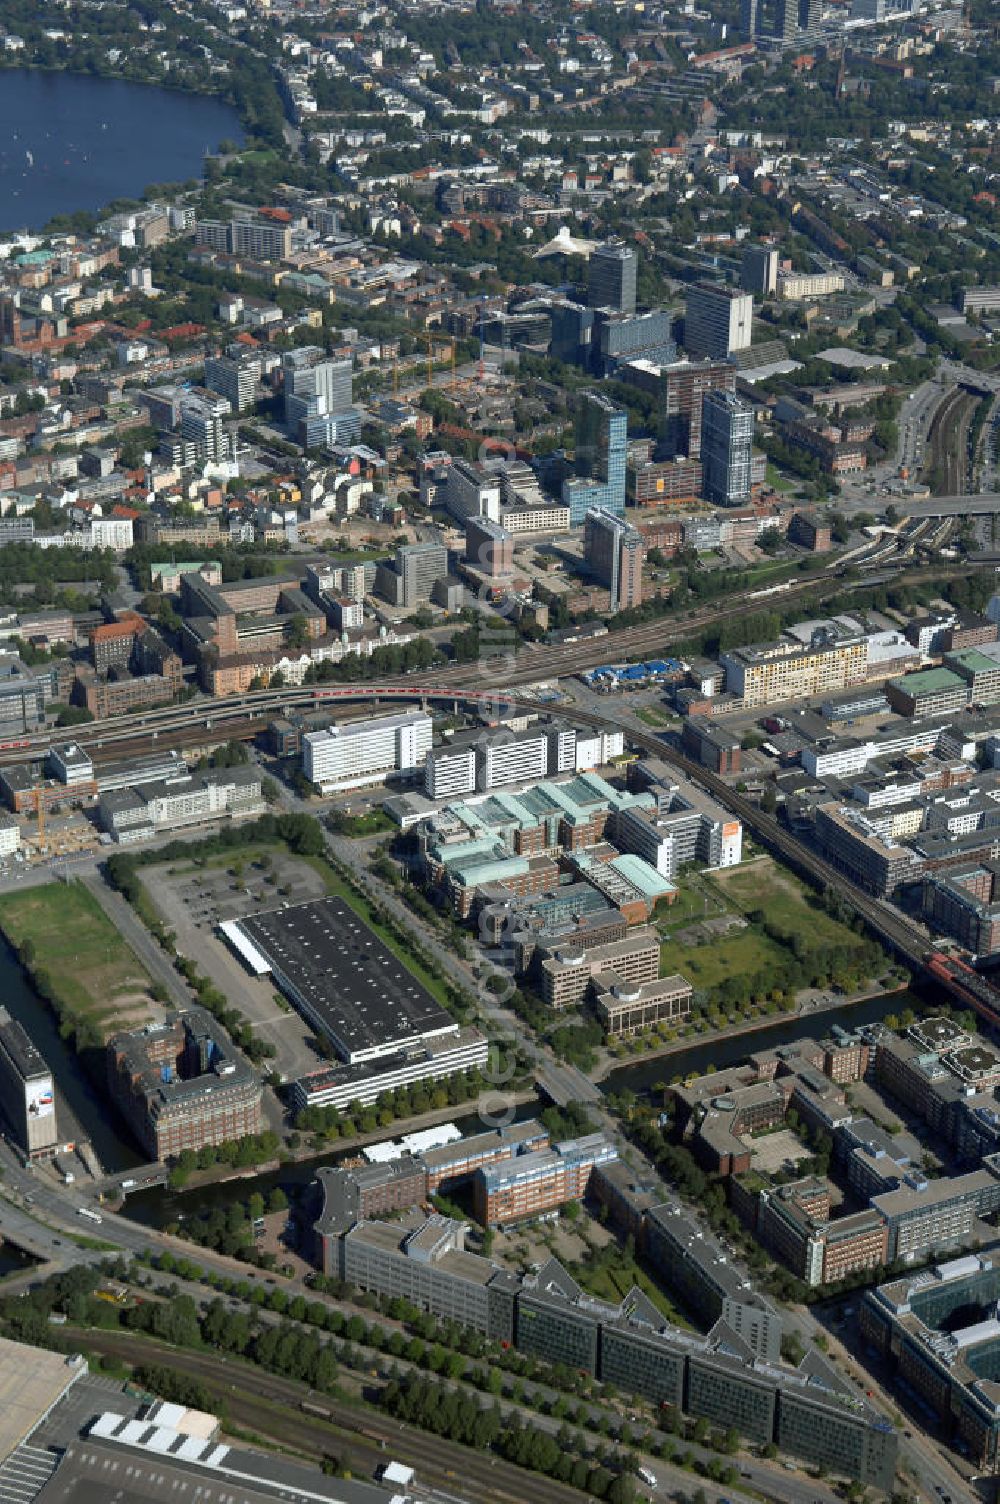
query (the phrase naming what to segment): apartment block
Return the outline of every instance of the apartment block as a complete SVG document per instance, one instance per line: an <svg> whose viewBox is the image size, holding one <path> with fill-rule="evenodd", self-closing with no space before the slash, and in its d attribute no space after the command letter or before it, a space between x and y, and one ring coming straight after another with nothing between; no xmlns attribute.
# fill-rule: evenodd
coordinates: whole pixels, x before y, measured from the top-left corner
<svg viewBox="0 0 1000 1504"><path fill-rule="evenodd" d="M393 773L411 775L425 763L432 745L433 721L426 713L418 711L379 717L367 721L339 723L321 731L306 733L302 738L302 764L305 777L322 788L351 788L380 782Z"/></svg>
<svg viewBox="0 0 1000 1504"><path fill-rule="evenodd" d="M741 698L745 708L763 707L795 699L831 693L866 681L868 665L868 642L863 634L830 641L825 636L807 646L795 639L734 649L720 654L720 663L726 668L726 689Z"/></svg>

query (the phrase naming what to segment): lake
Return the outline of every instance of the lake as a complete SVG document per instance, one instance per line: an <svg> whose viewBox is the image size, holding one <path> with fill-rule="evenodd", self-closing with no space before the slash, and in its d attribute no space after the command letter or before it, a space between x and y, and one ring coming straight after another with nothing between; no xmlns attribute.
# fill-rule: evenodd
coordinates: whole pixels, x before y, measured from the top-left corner
<svg viewBox="0 0 1000 1504"><path fill-rule="evenodd" d="M223 139L242 141L243 135L235 110L216 99L98 77L19 69L0 71L0 231L41 228L54 215L102 208L115 198L139 197L148 184L201 177L204 153L216 150Z"/></svg>

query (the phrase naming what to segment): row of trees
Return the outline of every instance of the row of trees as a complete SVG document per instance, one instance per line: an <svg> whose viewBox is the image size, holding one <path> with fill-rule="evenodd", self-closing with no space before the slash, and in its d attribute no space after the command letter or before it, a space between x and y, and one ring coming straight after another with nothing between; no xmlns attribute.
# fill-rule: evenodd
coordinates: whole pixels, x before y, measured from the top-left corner
<svg viewBox="0 0 1000 1504"><path fill-rule="evenodd" d="M247 1135L235 1140L228 1140L216 1145L205 1145L197 1151L188 1149L182 1151L171 1171L171 1186L176 1189L185 1185L195 1171L207 1169L216 1165L226 1165L237 1169L258 1167L274 1160L280 1150L280 1139L273 1130L265 1130L255 1135Z"/></svg>

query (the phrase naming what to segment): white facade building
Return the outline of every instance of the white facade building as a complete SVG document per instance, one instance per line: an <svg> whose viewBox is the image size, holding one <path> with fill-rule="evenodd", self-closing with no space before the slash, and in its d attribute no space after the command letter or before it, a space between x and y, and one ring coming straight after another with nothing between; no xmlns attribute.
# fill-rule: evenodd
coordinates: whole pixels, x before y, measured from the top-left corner
<svg viewBox="0 0 1000 1504"><path fill-rule="evenodd" d="M423 765L432 745L432 719L424 711L375 718L367 721L332 726L326 730L307 734L303 738L303 770L307 779L323 788L352 788L381 782L391 772L409 773Z"/></svg>

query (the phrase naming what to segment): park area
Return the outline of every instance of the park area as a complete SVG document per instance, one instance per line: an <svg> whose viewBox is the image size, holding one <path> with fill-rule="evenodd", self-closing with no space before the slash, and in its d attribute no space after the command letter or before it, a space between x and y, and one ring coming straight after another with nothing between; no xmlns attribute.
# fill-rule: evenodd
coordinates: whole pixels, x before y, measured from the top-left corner
<svg viewBox="0 0 1000 1504"><path fill-rule="evenodd" d="M79 882L55 882L0 896L0 927L31 977L35 989L55 1008L63 1035L73 1035L79 1048L100 1044L118 1030L137 1028L163 1014L156 1002L149 974L85 886Z"/></svg>
<svg viewBox="0 0 1000 1504"><path fill-rule="evenodd" d="M766 856L732 869L683 874L677 901L658 920L664 943L660 965L665 974L677 972L686 977L711 1009L767 999L789 1002L800 989L825 985L852 992L885 970L887 962L876 944L856 930L821 897Z"/></svg>

